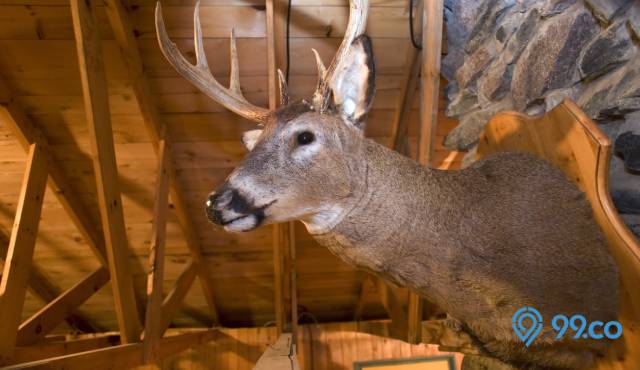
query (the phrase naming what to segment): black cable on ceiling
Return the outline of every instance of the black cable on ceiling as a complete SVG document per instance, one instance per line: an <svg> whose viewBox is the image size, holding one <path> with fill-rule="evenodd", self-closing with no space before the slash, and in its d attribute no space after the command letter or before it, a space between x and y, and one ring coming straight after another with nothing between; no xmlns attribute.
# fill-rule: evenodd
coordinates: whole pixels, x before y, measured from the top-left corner
<svg viewBox="0 0 640 370"><path fill-rule="evenodd" d="M413 0L409 0L409 20L410 36L413 47L419 50L422 50L422 45L420 45L416 42L414 33L413 18Z"/></svg>

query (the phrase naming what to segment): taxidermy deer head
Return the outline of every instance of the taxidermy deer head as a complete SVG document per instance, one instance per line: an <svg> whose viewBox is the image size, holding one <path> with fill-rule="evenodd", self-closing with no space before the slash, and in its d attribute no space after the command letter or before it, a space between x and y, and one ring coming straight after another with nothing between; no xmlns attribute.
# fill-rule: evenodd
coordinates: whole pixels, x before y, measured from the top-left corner
<svg viewBox="0 0 640 370"><path fill-rule="evenodd" d="M159 4L156 13L158 36L163 53L178 72L207 95L232 111L259 124L258 128L245 133L241 140L251 153L229 177L224 185L207 200L206 213L210 221L222 225L229 231L247 231L264 224L300 219L331 218L340 212L341 200L350 194L354 184L351 180L359 144L363 139L364 121L374 97L374 67L370 39L361 33L365 30L368 4L366 0L354 0L351 4L350 21L340 48L327 69L314 49L319 76L316 90L311 99L289 103L286 83L280 71L280 109L272 111L253 105L244 98L240 88L235 34L231 33L231 65L230 88L224 88L211 74L204 51L198 6L194 15L197 65L193 65L184 58L168 38Z"/></svg>
<svg viewBox="0 0 640 370"><path fill-rule="evenodd" d="M524 305L537 308L546 324L558 313L579 313L604 323L617 317L617 271L584 195L558 170L542 160L520 153L506 153L489 157L462 171L440 171L425 167L364 137L365 119L374 95L374 66L370 40L362 34L366 24L367 0L351 0L349 24L344 38L331 64L326 69L316 53L319 81L311 99L289 103L285 82L280 73L281 107L273 112L253 105L243 97L239 85L237 54L233 32L231 39L231 84L227 90L212 77L205 58L198 8L194 11L197 65L187 62L167 36L159 5L156 11L156 24L161 50L178 72L214 100L238 114L259 124L257 129L245 133L242 139L250 153L206 202L206 217L230 231L248 231L265 224L301 219L319 242L345 261L378 274L398 284L407 286L444 309L452 318L454 326L470 334L482 348L483 353L496 361L539 369L584 369L592 365L601 344L588 341L558 342L547 325L534 344L525 349L512 330L511 317Z"/></svg>

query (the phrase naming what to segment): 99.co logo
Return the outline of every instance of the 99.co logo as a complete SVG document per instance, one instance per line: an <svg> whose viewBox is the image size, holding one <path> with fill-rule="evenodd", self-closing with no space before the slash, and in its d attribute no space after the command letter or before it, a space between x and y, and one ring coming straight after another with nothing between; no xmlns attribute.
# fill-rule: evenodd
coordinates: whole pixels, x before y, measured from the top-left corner
<svg viewBox="0 0 640 370"><path fill-rule="evenodd" d="M610 321L605 323L601 321L588 322L584 315L578 314L568 317L565 315L559 314L554 316L551 322L551 326L557 333L554 339L559 340L563 338L570 328L573 332L572 339L593 339L597 340L605 338L613 340L621 337L623 332L621 323L617 321ZM512 318L512 327L515 333L524 343L527 348L533 342L542 330L543 324L542 316L539 311L532 307L526 306L516 311Z"/></svg>
<svg viewBox="0 0 640 370"><path fill-rule="evenodd" d="M622 334L622 326L620 322L616 321L610 321L606 323L599 321L595 321L588 323L584 315L576 314L568 318L565 315L559 314L554 316L551 323L553 329L557 331L556 340L561 339L570 327L574 332L573 339L586 339L590 338L595 339L602 339L605 337L612 340L620 338Z"/></svg>

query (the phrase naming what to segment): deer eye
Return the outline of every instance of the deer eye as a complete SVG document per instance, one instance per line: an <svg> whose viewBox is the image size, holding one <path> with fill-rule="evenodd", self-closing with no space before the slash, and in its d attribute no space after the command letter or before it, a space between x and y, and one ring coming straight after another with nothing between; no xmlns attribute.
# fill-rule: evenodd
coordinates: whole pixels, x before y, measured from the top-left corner
<svg viewBox="0 0 640 370"><path fill-rule="evenodd" d="M303 131L297 135L297 143L300 145L305 145L309 144L314 141L315 137L313 133L309 131Z"/></svg>

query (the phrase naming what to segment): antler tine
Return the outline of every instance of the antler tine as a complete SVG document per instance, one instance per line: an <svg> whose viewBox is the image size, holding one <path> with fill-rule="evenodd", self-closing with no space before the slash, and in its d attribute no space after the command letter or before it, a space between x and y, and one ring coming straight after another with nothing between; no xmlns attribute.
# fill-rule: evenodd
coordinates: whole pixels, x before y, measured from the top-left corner
<svg viewBox="0 0 640 370"><path fill-rule="evenodd" d="M328 99L329 86L335 72L341 64L349 50L351 43L360 35L364 33L367 22L368 9L369 5L368 0L350 0L350 5L349 22L343 39L331 63L324 73L323 78L318 82L318 86L313 98L314 106L321 112L325 110ZM316 61L320 61L318 53L314 51L316 55ZM319 62L319 70L322 62Z"/></svg>
<svg viewBox="0 0 640 370"><path fill-rule="evenodd" d="M230 90L237 95L244 99L240 86L239 73L239 67L237 51L236 39L235 32L234 28L231 29L230 54L231 63L230 78Z"/></svg>
<svg viewBox="0 0 640 370"><path fill-rule="evenodd" d="M280 97L280 106L284 106L287 105L289 100L287 83L285 77L283 73L280 69L277 69L279 79Z"/></svg>
<svg viewBox="0 0 640 370"><path fill-rule="evenodd" d="M270 110L250 104L239 92L239 83L236 91L224 88L213 76L210 71L207 63L203 45L201 28L199 16L199 2L194 12L194 34L197 62L195 66L185 59L176 46L170 39L167 33L162 14L161 4L158 2L156 7L155 20L158 40L161 51L176 71L205 94L220 104L234 112L250 120L265 124L270 114ZM235 71L232 66L232 78L234 73L237 75L237 54L236 52ZM232 65L234 61L232 55Z"/></svg>
<svg viewBox="0 0 640 370"><path fill-rule="evenodd" d="M194 12L194 43L196 51L197 66L203 70L210 71L208 64L206 54L204 49L202 33L200 19L200 2L197 0ZM160 7L160 3L158 1L158 7Z"/></svg>

